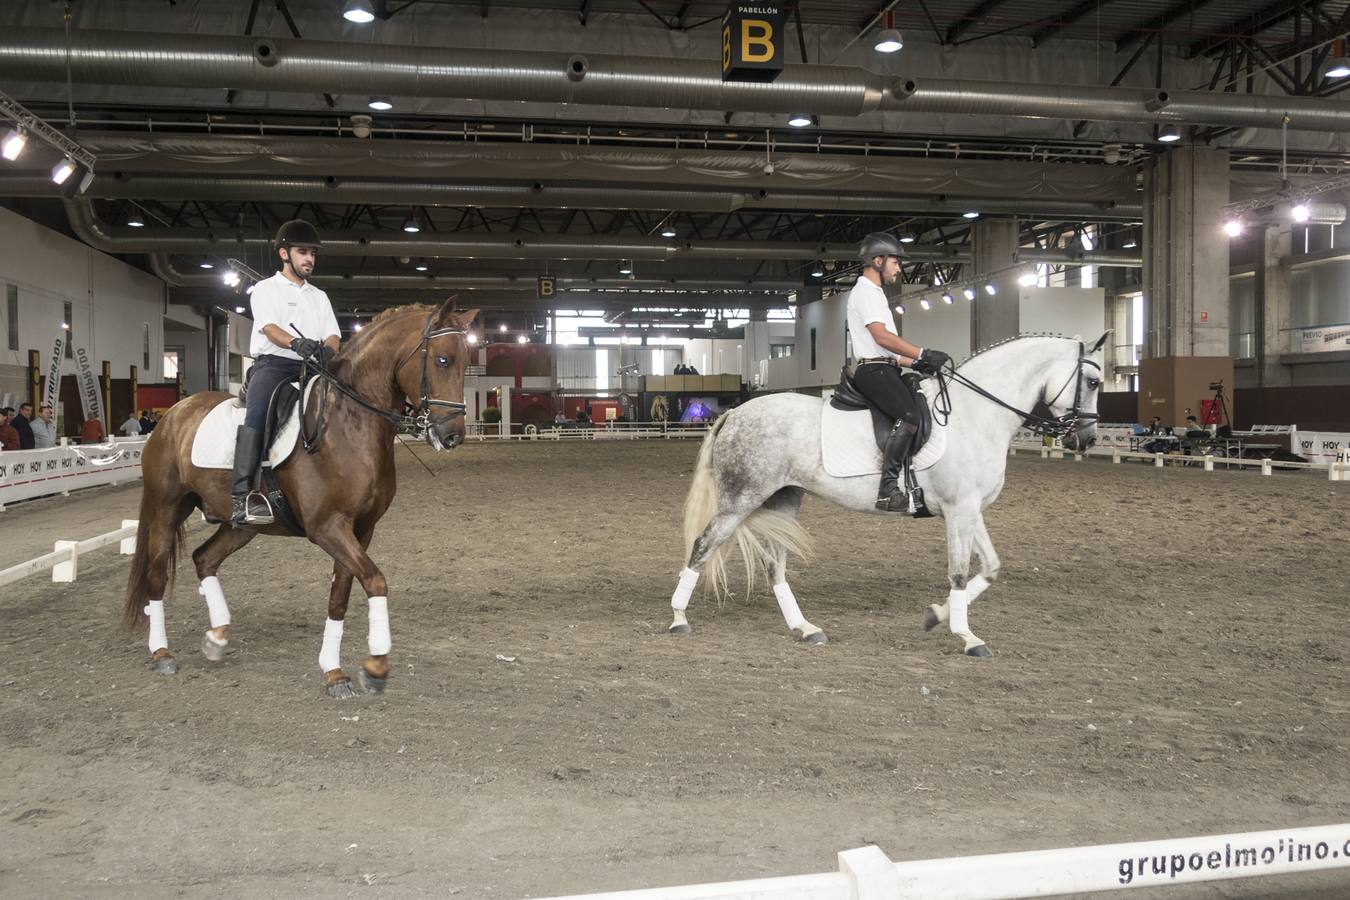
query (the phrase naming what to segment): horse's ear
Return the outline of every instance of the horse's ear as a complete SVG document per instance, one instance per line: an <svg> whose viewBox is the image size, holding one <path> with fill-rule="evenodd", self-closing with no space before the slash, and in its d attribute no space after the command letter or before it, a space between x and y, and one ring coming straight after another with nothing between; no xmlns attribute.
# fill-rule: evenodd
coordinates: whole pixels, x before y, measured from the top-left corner
<svg viewBox="0 0 1350 900"><path fill-rule="evenodd" d="M479 314L480 310L476 308L457 313L456 318L458 327L462 329L467 329Z"/></svg>
<svg viewBox="0 0 1350 900"><path fill-rule="evenodd" d="M437 310L434 321L437 327L447 327L453 320L456 312L458 295L450 295L441 305Z"/></svg>
<svg viewBox="0 0 1350 900"><path fill-rule="evenodd" d="M1101 350L1108 338L1113 332L1113 330L1107 329L1092 346L1090 352L1096 352Z"/></svg>

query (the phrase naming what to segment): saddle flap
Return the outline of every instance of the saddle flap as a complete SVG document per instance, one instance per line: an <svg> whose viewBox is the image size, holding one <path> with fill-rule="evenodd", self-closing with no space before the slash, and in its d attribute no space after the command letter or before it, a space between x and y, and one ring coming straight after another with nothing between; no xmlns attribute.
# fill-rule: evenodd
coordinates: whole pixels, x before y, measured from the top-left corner
<svg viewBox="0 0 1350 900"><path fill-rule="evenodd" d="M880 474L884 444L893 422L868 406L866 417L862 409L845 409L830 403L822 405L821 424L821 444L823 465L827 474L838 477L850 477ZM945 453L947 429L935 425L932 418L927 390L921 390L917 392L922 421L909 462L910 469L921 471L934 465Z"/></svg>

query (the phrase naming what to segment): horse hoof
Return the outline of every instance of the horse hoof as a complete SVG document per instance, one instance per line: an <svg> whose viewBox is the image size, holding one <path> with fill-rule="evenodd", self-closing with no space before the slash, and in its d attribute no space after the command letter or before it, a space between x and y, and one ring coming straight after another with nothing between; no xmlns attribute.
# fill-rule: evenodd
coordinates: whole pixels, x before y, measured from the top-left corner
<svg viewBox="0 0 1350 900"><path fill-rule="evenodd" d="M687 635L691 633L691 626L685 622L680 624L674 624L669 627L668 632L673 635Z"/></svg>
<svg viewBox="0 0 1350 900"><path fill-rule="evenodd" d="M929 632L939 625L941 621L931 605L925 612L923 627L924 632Z"/></svg>
<svg viewBox="0 0 1350 900"><path fill-rule="evenodd" d="M828 644L828 639L826 633L822 631L818 631L808 635L802 639L805 644L816 646L822 646Z"/></svg>
<svg viewBox="0 0 1350 900"><path fill-rule="evenodd" d="M358 674L358 678L363 692L370 694L383 694L387 683L387 678L378 678L361 669Z"/></svg>
<svg viewBox="0 0 1350 900"><path fill-rule="evenodd" d="M965 651L966 655L979 658L988 658L992 657L992 653L985 644L982 643L971 647Z"/></svg>
<svg viewBox="0 0 1350 900"><path fill-rule="evenodd" d="M352 699L356 696L355 692L352 688L349 679L344 679L328 686L326 690L329 697L338 700Z"/></svg>
<svg viewBox="0 0 1350 900"><path fill-rule="evenodd" d="M177 674L178 670L178 666L176 660L170 656L165 656L151 659L148 666L155 672L159 674L168 676Z"/></svg>
<svg viewBox="0 0 1350 900"><path fill-rule="evenodd" d="M227 644L219 643L213 640L209 635L204 636L201 649L204 656L210 661L215 662L219 662L224 660L226 655Z"/></svg>

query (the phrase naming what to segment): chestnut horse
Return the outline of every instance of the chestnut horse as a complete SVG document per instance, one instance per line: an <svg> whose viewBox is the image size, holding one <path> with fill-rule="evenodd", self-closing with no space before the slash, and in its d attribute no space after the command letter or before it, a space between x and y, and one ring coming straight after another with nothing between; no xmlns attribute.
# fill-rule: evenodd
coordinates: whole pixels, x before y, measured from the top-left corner
<svg viewBox="0 0 1350 900"><path fill-rule="evenodd" d="M355 694L340 664L340 644L353 578L359 579L369 599L369 657L361 664L360 681L367 692L382 692L389 674L389 635L386 578L367 554L373 531L395 496L394 438L399 424L417 424L434 450L453 448L464 440L464 369L468 349L465 332L479 311L457 312L451 299L438 308L422 305L393 308L379 315L342 347L314 394L326 394L327 408L312 400L303 406L303 433L312 438L321 415L324 427L309 453L298 447L273 473L307 538L334 558L334 567L320 662L329 696L342 699ZM184 399L169 410L147 440L142 459L144 481L135 552L128 585L125 619L134 629L148 625L152 669L168 676L178 671L166 638L163 602L175 566L184 522L196 507L212 520L227 522L191 554L211 621L201 648L209 660L222 660L228 641L230 616L216 572L224 560L259 534L293 536L281 522L259 527L230 526L230 471L192 466L191 450L198 427L209 412L231 396L220 392L201 392ZM415 417L404 414L405 404L416 411Z"/></svg>

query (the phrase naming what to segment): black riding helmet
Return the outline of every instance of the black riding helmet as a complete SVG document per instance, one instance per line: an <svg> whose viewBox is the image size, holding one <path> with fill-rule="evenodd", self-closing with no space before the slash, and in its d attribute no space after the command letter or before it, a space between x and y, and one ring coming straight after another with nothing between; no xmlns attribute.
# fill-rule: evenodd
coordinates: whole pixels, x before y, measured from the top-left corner
<svg viewBox="0 0 1350 900"><path fill-rule="evenodd" d="M875 232L867 235L862 241L859 251L859 259L866 265L870 266L872 259L878 256L887 257L893 256L899 258L903 255L902 247L898 240L891 234L883 232Z"/></svg>
<svg viewBox="0 0 1350 900"><path fill-rule="evenodd" d="M283 224L277 231L274 241L274 252L278 252L283 249L287 250L284 261L289 262L289 249L295 247L309 247L317 250L321 245L320 237L315 227L307 221L301 220L292 220Z"/></svg>

